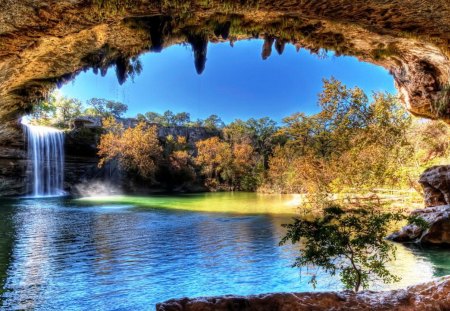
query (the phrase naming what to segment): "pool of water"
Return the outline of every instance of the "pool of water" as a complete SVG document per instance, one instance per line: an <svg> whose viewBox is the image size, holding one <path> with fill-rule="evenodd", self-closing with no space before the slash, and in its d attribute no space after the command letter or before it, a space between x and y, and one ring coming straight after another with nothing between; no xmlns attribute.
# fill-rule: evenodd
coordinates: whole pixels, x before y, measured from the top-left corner
<svg viewBox="0 0 450 311"><path fill-rule="evenodd" d="M9 310L153 310L156 303L175 297L233 294L245 295L269 292L314 290L308 283L307 272L290 267L297 252L294 246L277 246L284 233L281 224L289 222L296 197L284 196L263 196L255 194L207 194L186 196L137 198L129 197L77 200L56 198L4 200L0 201L0 309ZM398 246L398 261L392 263L393 268L402 279L397 285L374 285L382 289L401 287L430 279L435 276L450 274L450 251L413 249ZM320 274L318 290L342 289L339 281ZM268 205L282 206L277 213L267 213Z"/></svg>

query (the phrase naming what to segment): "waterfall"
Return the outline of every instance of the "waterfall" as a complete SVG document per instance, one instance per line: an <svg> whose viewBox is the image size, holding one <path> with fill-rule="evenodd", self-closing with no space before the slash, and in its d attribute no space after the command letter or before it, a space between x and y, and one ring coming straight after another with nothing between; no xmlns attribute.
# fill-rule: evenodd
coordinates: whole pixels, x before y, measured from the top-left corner
<svg viewBox="0 0 450 311"><path fill-rule="evenodd" d="M56 196L64 195L63 185L64 179L64 135L62 131L48 127L25 124L24 123L28 146L28 157L29 169L28 167L29 181L32 181L29 192L33 197Z"/></svg>

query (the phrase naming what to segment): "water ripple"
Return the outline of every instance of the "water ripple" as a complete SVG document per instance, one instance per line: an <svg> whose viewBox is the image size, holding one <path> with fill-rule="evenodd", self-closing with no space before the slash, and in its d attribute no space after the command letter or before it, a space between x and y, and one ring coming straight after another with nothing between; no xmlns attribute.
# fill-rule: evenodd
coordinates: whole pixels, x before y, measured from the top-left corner
<svg viewBox="0 0 450 311"><path fill-rule="evenodd" d="M5 201L0 206L0 307L6 310L152 310L157 302L176 297L230 294L251 294L276 291L306 291L312 289L305 278L299 279L299 271L290 267L296 254L295 247L278 247L279 238L284 234L281 224L289 222L289 218L263 215L246 216L135 208L129 205L115 206L78 206L66 200L34 200ZM434 275L449 273L449 253L436 252L425 252L419 249L400 248L399 262L393 263L397 272L403 275L402 286L429 279ZM340 288L339 282L324 276L319 279L319 290ZM409 271L416 271L413 276Z"/></svg>

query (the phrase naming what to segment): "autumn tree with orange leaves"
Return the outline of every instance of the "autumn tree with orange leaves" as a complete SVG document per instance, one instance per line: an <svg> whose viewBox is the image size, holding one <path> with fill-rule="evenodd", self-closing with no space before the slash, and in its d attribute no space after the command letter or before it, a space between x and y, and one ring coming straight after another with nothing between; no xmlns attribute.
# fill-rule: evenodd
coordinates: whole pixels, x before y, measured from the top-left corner
<svg viewBox="0 0 450 311"><path fill-rule="evenodd" d="M103 126L107 132L101 136L98 148L98 155L100 156L99 167L103 166L109 161L117 160L121 168L127 171L135 171L141 176L147 179L154 179L162 153L162 148L158 139L156 126L149 126L144 122L140 122L136 127L130 128L124 128L123 124L117 122L114 118L110 117L103 120Z"/></svg>
<svg viewBox="0 0 450 311"><path fill-rule="evenodd" d="M201 167L202 174L206 177L205 184L208 188L217 189L224 188L228 190L243 190L242 182L252 169L254 165L254 160L255 156L253 148L250 144L242 143L232 145L227 142L223 141L218 137L213 137L195 143L198 150L198 154L195 160L196 164Z"/></svg>

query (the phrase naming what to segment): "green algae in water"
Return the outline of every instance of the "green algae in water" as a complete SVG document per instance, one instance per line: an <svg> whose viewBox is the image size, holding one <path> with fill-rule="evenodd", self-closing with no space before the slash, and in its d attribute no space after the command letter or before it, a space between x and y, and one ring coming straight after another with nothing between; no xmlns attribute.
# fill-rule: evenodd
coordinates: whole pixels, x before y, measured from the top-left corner
<svg viewBox="0 0 450 311"><path fill-rule="evenodd" d="M203 212L233 213L240 214L264 214L293 215L298 213L298 209L301 204L301 195L295 194L268 194L237 192L225 192L223 193L207 193L178 195L130 196L106 196L86 197L77 199L77 202L83 202L99 204L129 204L143 208L147 207L151 208L172 209Z"/></svg>

